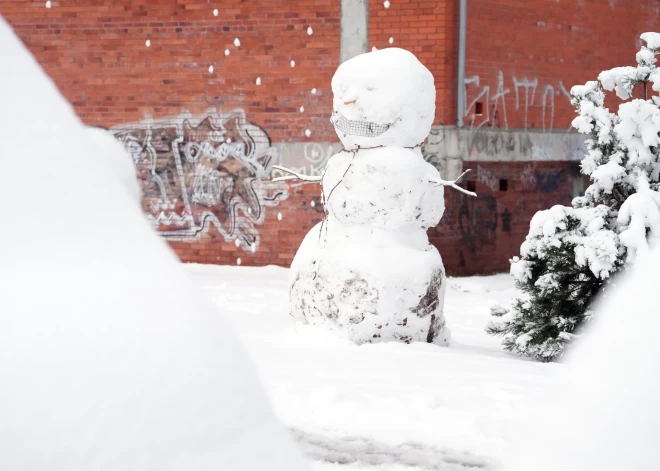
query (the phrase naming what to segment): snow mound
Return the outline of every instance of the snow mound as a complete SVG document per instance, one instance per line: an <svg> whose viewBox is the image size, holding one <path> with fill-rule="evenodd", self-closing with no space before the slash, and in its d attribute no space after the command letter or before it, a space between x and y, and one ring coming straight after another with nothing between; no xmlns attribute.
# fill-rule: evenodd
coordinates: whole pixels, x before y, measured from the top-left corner
<svg viewBox="0 0 660 471"><path fill-rule="evenodd" d="M321 327L359 344L388 341L423 342L447 345L450 335L443 313L446 279L441 258L436 248L430 245L423 229L404 228L398 231L358 226L347 226L330 219L314 227L304 239L291 266L290 279L290 311L296 322Z"/></svg>
<svg viewBox="0 0 660 471"><path fill-rule="evenodd" d="M399 48L387 48L359 55L341 64L332 79L333 103L333 116L331 120L341 141L347 149L394 145L404 147L413 147L422 143L429 134L435 116L435 90L433 74L410 52Z"/></svg>
<svg viewBox="0 0 660 471"><path fill-rule="evenodd" d="M657 360L660 356L660 344L657 340L657 333L660 329L660 318L655 298L648 295L655 292L660 281L657 268L660 264L660 252L655 251L636 265L628 278L624 278L620 285L597 305L597 312L580 341L567 355L567 369L562 377L549 392L538 413L530 417L529 424L519 424L520 429L535 432L520 438L513 448L519 452L500 468L509 471L520 471L533 469L537 471L581 471L585 470L616 471L627 469L641 471L656 471L660 460L660 453L657 446L660 440L660 367Z"/></svg>
<svg viewBox="0 0 660 471"><path fill-rule="evenodd" d="M0 50L4 63L11 65L12 74L0 74L0 100L4 109L0 121L0 198L9 203L3 210L0 261L0 469L8 471L60 470L75 471L137 469L145 471L246 470L301 470L305 467L286 433L274 418L251 363L203 294L194 288L164 241L151 230L140 209L136 184L130 182L130 157L102 131L86 128L6 22L0 17Z"/></svg>
<svg viewBox="0 0 660 471"><path fill-rule="evenodd" d="M86 129L89 137L94 140L95 158L99 165L109 165L108 172L112 172L116 173L125 189L139 205L141 201L141 191L137 181L134 163L121 144L110 132L104 129L95 127L90 127Z"/></svg>

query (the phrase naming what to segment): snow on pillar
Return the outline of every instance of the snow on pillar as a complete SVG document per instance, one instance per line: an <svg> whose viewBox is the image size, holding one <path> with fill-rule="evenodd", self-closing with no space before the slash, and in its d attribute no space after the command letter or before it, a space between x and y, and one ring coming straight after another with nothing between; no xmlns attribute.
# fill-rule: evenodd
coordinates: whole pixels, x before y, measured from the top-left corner
<svg viewBox="0 0 660 471"><path fill-rule="evenodd" d="M369 4L368 0L341 0L340 39L340 62L342 63L360 54L367 52L368 48L368 20Z"/></svg>

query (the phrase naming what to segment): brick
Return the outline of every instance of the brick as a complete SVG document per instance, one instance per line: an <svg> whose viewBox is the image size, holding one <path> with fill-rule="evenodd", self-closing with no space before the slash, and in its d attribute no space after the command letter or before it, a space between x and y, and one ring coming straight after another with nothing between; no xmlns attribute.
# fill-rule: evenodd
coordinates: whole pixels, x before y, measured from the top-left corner
<svg viewBox="0 0 660 471"><path fill-rule="evenodd" d="M312 129L315 142L335 142L337 137L327 119L332 106L330 80L339 62L340 1L334 0L266 0L259 2L224 0L218 18L212 15L214 5L204 0L138 0L130 2L58 2L54 9L23 0L0 0L0 12L16 29L18 34L87 124L109 127L138 122L148 114L161 121L173 117L184 107L196 116L213 106L226 110L243 108L249 121L265 129L271 142L304 142L304 129ZM571 86L595 79L601 69L634 63L639 34L647 30L648 12L636 3L595 1L587 16L581 2L479 0L468 4L466 76L475 82L466 87L467 103L480 101L490 112L499 89L503 94L498 121L475 116L475 125L565 131L575 114L565 94ZM510 182L508 192L493 191L477 182L480 197L472 202L456 192L446 191L446 213L440 225L429 230L430 241L439 248L449 274L489 273L508 269L508 258L517 254L534 212L569 200L575 163L535 162L534 172L564 172L551 192L527 188L519 178L527 163L469 162L466 167L481 167ZM456 65L458 0L439 2L396 0L386 11L381 0L370 0L369 47L386 48L391 36L395 45L412 49L434 75L436 84L436 124L454 124L456 112ZM313 198L320 210L320 190L315 184L289 188L290 197L267 211L264 223L254 225L261 238L258 253L244 252L211 227L197 236L168 241L184 262L236 264L238 256L245 265L289 264L306 232L324 217L308 205ZM234 37L239 37L243 45L238 49L233 46ZM315 29L311 38L305 32L309 24ZM255 86L256 76L262 76L262 86ZM208 65L214 65L214 75L208 74ZM303 115L297 111L302 104L307 109ZM465 118L470 124L474 107Z"/></svg>

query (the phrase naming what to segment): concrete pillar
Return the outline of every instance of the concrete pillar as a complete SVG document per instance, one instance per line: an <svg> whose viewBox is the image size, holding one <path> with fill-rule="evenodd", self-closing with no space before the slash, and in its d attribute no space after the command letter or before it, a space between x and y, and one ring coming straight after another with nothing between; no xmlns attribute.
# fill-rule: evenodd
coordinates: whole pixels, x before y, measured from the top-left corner
<svg viewBox="0 0 660 471"><path fill-rule="evenodd" d="M368 51L368 32L369 0L341 0L340 40L340 62L342 63L351 58Z"/></svg>

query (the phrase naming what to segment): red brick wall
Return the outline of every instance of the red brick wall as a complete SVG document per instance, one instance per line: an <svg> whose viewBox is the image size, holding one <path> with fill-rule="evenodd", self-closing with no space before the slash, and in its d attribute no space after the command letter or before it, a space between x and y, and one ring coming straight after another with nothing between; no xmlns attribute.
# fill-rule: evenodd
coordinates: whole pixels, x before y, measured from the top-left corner
<svg viewBox="0 0 660 471"><path fill-rule="evenodd" d="M642 32L660 30L660 4L655 0L630 1L626 0L468 0L468 11L466 78L470 83L466 86L467 108L466 124L514 128L536 128L563 131L568 128L575 114L568 95L572 86L596 79L600 71L621 65L635 65L635 55L640 45L639 37ZM482 103L483 109L482 116L475 116L477 102ZM617 101L612 99L611 105L616 109Z"/></svg>
<svg viewBox="0 0 660 471"><path fill-rule="evenodd" d="M0 11L55 81L86 123L108 127L139 121L148 115L161 119L177 115L183 107L197 116L211 106L224 109L242 108L252 121L264 127L274 141L305 141L304 130L313 128L316 141L337 139L327 120L331 102L330 78L339 63L339 2L334 0L225 0L218 2L203 0L101 0L52 1L52 9L45 8L45 1L0 0ZM237 36L242 43L239 49L232 44ZM262 86L256 86L256 77L262 77ZM311 37L306 32L309 25L314 29ZM219 9L219 16L213 16L214 7ZM214 65L214 74L209 73L209 65ZM312 88L318 88L318 94L311 95ZM296 67L291 69L290 60L295 60ZM145 44L147 38L152 42L148 49ZM305 113L299 113L300 105L305 107Z"/></svg>
<svg viewBox="0 0 660 471"><path fill-rule="evenodd" d="M388 47L400 47L414 52L420 60L434 75L436 88L436 125L442 124L451 125L455 123L456 109L456 75L458 8L458 1L391 0L389 8L385 9L383 0L370 0L369 33L369 49L374 46L380 49ZM393 43L389 42L392 37Z"/></svg>
<svg viewBox="0 0 660 471"><path fill-rule="evenodd" d="M259 248L253 253L250 247L243 242L239 246L233 241L227 243L217 230L213 229L201 233L198 239L193 242L186 240L170 240L170 244L184 261L192 262L236 265L240 261L244 265L257 266L271 264L289 266L303 238L314 225L322 220L324 215L320 195L320 188L318 184L306 183L308 184L290 185L288 198L284 200L273 210L267 212L265 222L259 229ZM277 218L281 213L281 220Z"/></svg>
<svg viewBox="0 0 660 471"><path fill-rule="evenodd" d="M476 186L478 198L468 197L452 189L445 189L446 210L439 226L428 231L430 242L438 248L448 274L455 275L487 274L508 271L510 258L519 254L520 246L528 232L530 220L536 211L560 204L568 205L574 196L580 193L574 186L573 178L581 179L577 162L513 162L509 163L469 162L468 167L474 169L469 178ZM316 183L291 185L289 197L267 215L266 222L260 230L260 248L256 253L226 242L216 230L205 231L196 242L170 242L184 260L202 263L237 264L238 258L243 265L260 265L267 264L288 265L305 235L324 215L320 199L320 188ZM506 180L506 191L500 190L500 180ZM278 213L282 215L282 220L278 220Z"/></svg>
<svg viewBox="0 0 660 471"><path fill-rule="evenodd" d="M142 206L149 215L181 216L191 210L193 219L180 227L168 221L157 229L174 232L187 224L205 227L196 235L178 235L168 240L183 260L207 263L288 264L307 231L322 218L318 185L272 185L236 156L219 163L207 158L204 169L210 176L201 183L223 189L222 194L183 206L180 187L196 185L193 164L186 175L177 175L175 147L209 140L214 132L244 143L250 148L249 163L267 174L273 162L271 143L337 141L328 119L331 108L330 80L339 62L340 0L226 0L214 3L203 0L100 0L54 1L48 10L44 1L0 0L0 13L7 18L86 123L112 128L125 143L137 145L134 156L146 196ZM467 87L467 125L565 130L574 114L565 95L572 85L593 79L604 68L633 63L640 32L659 29L657 1L591 0L468 0ZM518 253L534 211L570 201L575 164L552 162L524 163L470 162L480 198L468 199L451 190L446 193L447 210L440 226L429 231L431 241L439 248L450 274L486 273L508 269L508 258ZM392 0L388 10L381 0L370 0L369 47L400 46L414 51L435 75L437 90L437 124L454 125L456 110L457 1ZM208 122L169 120L187 109L193 118L205 118L210 107L218 110ZM160 124L126 128L150 115ZM240 108L254 128L229 110ZM473 117L476 103L483 103L482 115ZM508 191L499 191L499 180L507 180ZM235 36L241 39L240 49L232 45ZM162 183L154 182L153 167ZM214 141L214 150L224 145ZM307 36L308 25L315 33Z"/></svg>
<svg viewBox="0 0 660 471"><path fill-rule="evenodd" d="M569 205L573 197L580 194L580 187L583 183L577 162L468 162L465 167L473 169L468 178L475 186L478 197L472 198L451 189L445 191L446 210L439 226L429 230L429 240L440 250L448 274L456 275L485 274L508 271L510 258L520 254L520 246L528 233L531 218L538 210L547 209L556 204ZM578 180L574 187L574 179Z"/></svg>

